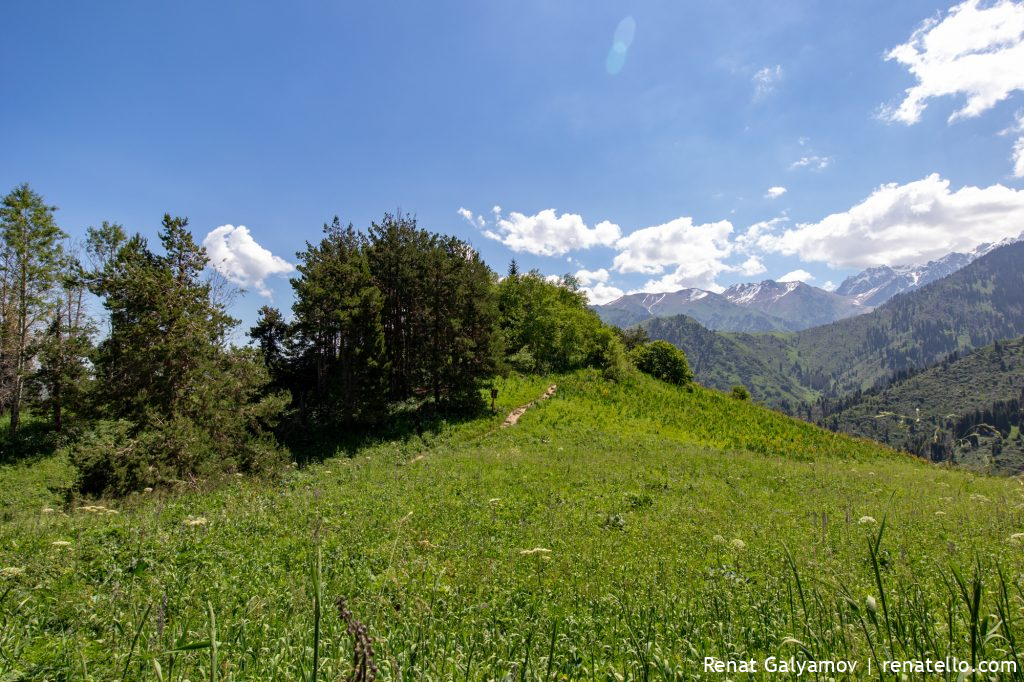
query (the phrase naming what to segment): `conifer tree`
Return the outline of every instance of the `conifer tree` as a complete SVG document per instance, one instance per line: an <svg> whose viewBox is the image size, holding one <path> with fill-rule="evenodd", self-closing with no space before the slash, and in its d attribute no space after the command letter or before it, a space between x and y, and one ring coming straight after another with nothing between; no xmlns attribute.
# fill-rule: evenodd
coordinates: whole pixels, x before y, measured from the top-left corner
<svg viewBox="0 0 1024 682"><path fill-rule="evenodd" d="M10 411L10 434L16 435L20 425L26 382L34 370L37 337L49 320L53 306L53 291L59 280L63 255L62 243L67 235L56 225L53 214L56 207L47 205L42 197L23 183L5 196L0 204L0 332L0 400Z"/></svg>

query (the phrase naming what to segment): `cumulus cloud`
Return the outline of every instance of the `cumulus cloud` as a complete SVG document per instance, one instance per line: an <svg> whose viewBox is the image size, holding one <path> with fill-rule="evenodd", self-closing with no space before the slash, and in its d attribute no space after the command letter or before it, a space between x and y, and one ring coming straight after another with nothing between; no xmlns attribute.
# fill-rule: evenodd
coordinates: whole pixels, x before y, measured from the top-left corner
<svg viewBox="0 0 1024 682"><path fill-rule="evenodd" d="M583 286L580 290L584 292L587 296L589 303L593 305L601 305L607 303L623 296L624 292L618 288L598 281L594 286L590 287Z"/></svg>
<svg viewBox="0 0 1024 682"><path fill-rule="evenodd" d="M1020 233L1024 222L1024 190L1015 190L998 184L984 188L967 186L951 192L949 181L934 173L921 180L901 185L896 183L882 185L863 201L846 211L829 215L819 222L798 224L779 233L763 230L754 235L754 243L766 251L798 256L805 261L826 263L833 267L866 267L883 265L923 263L952 251L968 250L983 242L994 242Z"/></svg>
<svg viewBox="0 0 1024 682"><path fill-rule="evenodd" d="M813 171L821 171L828 167L832 161L832 157L813 155L802 157L790 165L790 170L803 168L807 168Z"/></svg>
<svg viewBox="0 0 1024 682"><path fill-rule="evenodd" d="M1024 178L1024 136L1021 136L1015 143L1012 154L1013 166L1013 173L1016 178Z"/></svg>
<svg viewBox="0 0 1024 682"><path fill-rule="evenodd" d="M803 282L805 283L815 279L813 275L805 270L801 269L797 269L781 276L775 281L782 282Z"/></svg>
<svg viewBox="0 0 1024 682"><path fill-rule="evenodd" d="M608 270L604 268L601 268L595 271L590 271L583 269L577 271L575 275L580 284L584 286L588 286L595 283L606 283L610 277Z"/></svg>
<svg viewBox="0 0 1024 682"><path fill-rule="evenodd" d="M203 242L210 260L210 265L228 280L243 287L255 289L260 295L270 297L271 293L264 283L269 276L291 273L295 268L292 264L273 254L254 240L246 226L221 225L206 235Z"/></svg>
<svg viewBox="0 0 1024 682"><path fill-rule="evenodd" d="M1024 87L1024 3L1005 0L982 6L979 0L969 0L951 8L944 17L925 20L913 33L908 41L890 50L885 58L905 65L918 83L906 90L906 96L898 106L882 109L882 116L888 120L911 124L919 121L929 99L942 96L965 95L966 103L949 117L949 121L977 116Z"/></svg>
<svg viewBox="0 0 1024 682"><path fill-rule="evenodd" d="M780 186L773 186L768 189L765 195L766 198L775 199L780 197L787 192L787 188Z"/></svg>
<svg viewBox="0 0 1024 682"><path fill-rule="evenodd" d="M821 287L824 290L830 292L835 291L837 285L833 281L829 280L824 283Z"/></svg>
<svg viewBox="0 0 1024 682"><path fill-rule="evenodd" d="M733 253L733 247L729 239L734 227L727 221L695 225L691 217L681 217L664 224L640 229L621 239L615 245L620 252L613 261L613 268L622 273L662 274L669 268L675 268L659 279L650 279L645 286L650 291L664 291L695 287L716 291L723 290L714 280L720 273L733 270L733 266L727 265L722 261Z"/></svg>
<svg viewBox="0 0 1024 682"><path fill-rule="evenodd" d="M759 70L753 75L752 80L754 87L754 95L755 99L760 99L765 97L773 91L777 83L781 80L783 72L781 65L767 66Z"/></svg>
<svg viewBox="0 0 1024 682"><path fill-rule="evenodd" d="M500 242L514 251L547 256L562 256L573 250L586 249L596 246L612 246L621 236L620 226L605 220L590 229L579 215L564 213L557 216L554 209L543 210L531 216L513 211L504 217L496 206L494 228L484 232L485 236Z"/></svg>
<svg viewBox="0 0 1024 682"><path fill-rule="evenodd" d="M754 276L766 272L767 268L759 257L755 256L751 256L739 266L738 271L746 276Z"/></svg>

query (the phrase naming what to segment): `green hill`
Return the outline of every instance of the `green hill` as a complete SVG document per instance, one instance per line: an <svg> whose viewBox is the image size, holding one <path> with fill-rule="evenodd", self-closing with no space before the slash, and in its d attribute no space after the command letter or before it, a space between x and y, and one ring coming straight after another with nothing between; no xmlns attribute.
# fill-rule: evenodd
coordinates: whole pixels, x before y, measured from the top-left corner
<svg viewBox="0 0 1024 682"><path fill-rule="evenodd" d="M729 334L711 331L690 317L680 315L671 317L649 319L640 325L652 339L665 340L685 350L691 368L700 384L726 391L735 384L743 384L750 390L757 401L786 408L799 405L810 397L811 393L786 373L786 369L771 364L749 348L745 343L751 337L747 335ZM788 342L785 336L765 335L764 340L778 339L781 344Z"/></svg>
<svg viewBox="0 0 1024 682"><path fill-rule="evenodd" d="M740 366L768 368L765 374L751 376L750 386L777 387L777 391L754 391L754 398L784 408L789 397L799 392L794 383L810 396L836 397L863 391L895 374L929 366L955 352L963 352L1024 334L1024 273L1019 264L1024 261L1024 242L998 248L953 274L910 293L898 295L870 313L791 334L721 334L732 343L709 343L701 330L687 324L673 329L671 341L689 353L702 349L704 372L696 372L698 380L716 388L727 389L729 372L713 368Z"/></svg>
<svg viewBox="0 0 1024 682"><path fill-rule="evenodd" d="M1024 442L1020 430L1024 397L1024 337L978 349L962 357L950 358L928 369L899 379L879 390L819 404L819 422L832 429L867 437L936 461L952 461L969 467L1004 473L1024 472Z"/></svg>
<svg viewBox="0 0 1024 682"><path fill-rule="evenodd" d="M678 388L638 375L613 384L588 371L566 376L499 382L499 414L439 428L404 440L380 442L264 480L238 477L214 486L183 481L180 492L142 492L115 502L62 502L70 473L58 457L0 468L2 598L0 677L5 679L292 680L339 680L350 674L355 644L333 602L339 598L370 635L379 679L718 679L703 670L704 658L742 659L853 660L862 672L871 661L956 657L1005 660L1014 655L1007 642L1020 642L1022 495L1019 482L941 468L863 440L836 434L710 390ZM507 411L540 395L549 383L558 383L557 394L531 408L512 428L498 428ZM974 611L965 607L957 576L981 601ZM1000 637L970 637L997 628Z"/></svg>

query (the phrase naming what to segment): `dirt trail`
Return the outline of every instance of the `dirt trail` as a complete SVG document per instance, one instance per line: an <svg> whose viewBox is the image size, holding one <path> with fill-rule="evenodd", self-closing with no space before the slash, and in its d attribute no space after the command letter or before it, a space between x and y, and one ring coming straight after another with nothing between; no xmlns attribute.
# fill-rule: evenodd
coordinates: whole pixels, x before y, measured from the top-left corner
<svg viewBox="0 0 1024 682"><path fill-rule="evenodd" d="M508 416L502 424L500 428L506 428L515 425L519 419L526 411L537 403L546 399L554 395L557 387L553 383L545 392L541 397L536 400L516 408Z"/></svg>

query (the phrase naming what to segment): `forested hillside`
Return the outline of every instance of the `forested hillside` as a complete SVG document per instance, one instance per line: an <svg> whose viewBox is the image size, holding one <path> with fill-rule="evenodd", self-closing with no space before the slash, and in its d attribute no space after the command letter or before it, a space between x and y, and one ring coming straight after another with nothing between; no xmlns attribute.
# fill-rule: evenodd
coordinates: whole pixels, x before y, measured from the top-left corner
<svg viewBox="0 0 1024 682"><path fill-rule="evenodd" d="M816 407L816 421L830 429L871 438L934 461L948 461L978 469L1016 474L1024 470L1024 439L1020 430L1024 400L1024 337L980 348L961 357L955 355L925 370L898 378L882 388L833 400L822 400Z"/></svg>
<svg viewBox="0 0 1024 682"><path fill-rule="evenodd" d="M693 319L683 315L671 317L650 319L640 325L652 339L667 341L683 349L698 381L704 385L722 390L729 390L733 385L742 384L750 390L755 400L786 408L791 408L800 404L811 395L782 370L765 362L740 342L745 337L711 331ZM765 338L775 338L772 334Z"/></svg>
<svg viewBox="0 0 1024 682"><path fill-rule="evenodd" d="M1024 273L1019 264L1024 261L1024 244L1014 243L995 250L952 275L910 293L898 295L873 312L793 334L720 334L728 343L711 343L703 330L690 324L673 327L669 340L687 351L701 349L703 362L695 366L697 380L724 390L728 382L716 368L727 366L765 367L764 374L752 374L751 385L779 383L779 374L788 378L779 392L754 393L754 398L785 408L784 395L794 393L787 387L795 382L810 394L832 398L865 390L897 373L929 366L952 353L963 352L1024 333ZM665 326L651 329L651 338L659 338Z"/></svg>

